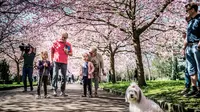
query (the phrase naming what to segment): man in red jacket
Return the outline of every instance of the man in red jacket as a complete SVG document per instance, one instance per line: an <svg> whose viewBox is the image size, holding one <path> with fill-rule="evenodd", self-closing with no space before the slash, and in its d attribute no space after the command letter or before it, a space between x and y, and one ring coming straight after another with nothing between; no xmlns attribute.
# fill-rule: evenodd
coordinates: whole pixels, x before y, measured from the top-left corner
<svg viewBox="0 0 200 112"><path fill-rule="evenodd" d="M53 45L51 49L51 62L53 62L53 77L52 81L53 93L54 96L57 96L57 88L59 69L61 69L61 76L62 74L61 81L61 94L59 95L63 96L67 96L64 91L65 91L66 79L66 75L68 59L68 56L72 56L72 47L70 43L68 41L67 43L68 33L64 33L60 39L53 43Z"/></svg>

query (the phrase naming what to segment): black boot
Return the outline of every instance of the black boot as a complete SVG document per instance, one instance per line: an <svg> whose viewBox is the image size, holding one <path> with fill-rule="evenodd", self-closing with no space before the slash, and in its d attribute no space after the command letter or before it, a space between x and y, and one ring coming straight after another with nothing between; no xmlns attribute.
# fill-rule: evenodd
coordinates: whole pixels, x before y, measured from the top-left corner
<svg viewBox="0 0 200 112"><path fill-rule="evenodd" d="M194 98L200 98L200 91L198 91L194 96Z"/></svg>
<svg viewBox="0 0 200 112"><path fill-rule="evenodd" d="M200 98L200 87L197 87L198 91L197 94L194 95L194 98Z"/></svg>
<svg viewBox="0 0 200 112"><path fill-rule="evenodd" d="M187 94L190 90L190 88L186 88L182 91L181 92L182 96L183 95Z"/></svg>
<svg viewBox="0 0 200 112"><path fill-rule="evenodd" d="M192 91L188 92L185 96L187 97L197 94L198 91L196 86L192 86Z"/></svg>

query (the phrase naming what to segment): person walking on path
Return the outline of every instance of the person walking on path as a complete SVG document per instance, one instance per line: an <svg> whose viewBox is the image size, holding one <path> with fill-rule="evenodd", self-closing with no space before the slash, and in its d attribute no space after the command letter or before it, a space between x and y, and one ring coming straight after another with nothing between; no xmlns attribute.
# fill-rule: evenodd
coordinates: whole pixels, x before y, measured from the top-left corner
<svg viewBox="0 0 200 112"><path fill-rule="evenodd" d="M53 45L51 49L51 62L52 62L54 66L53 67L53 81L52 79L53 95L56 96L57 96L58 80L59 69L61 69L61 91L60 95L63 96L68 96L65 93L66 79L66 75L68 59L68 56L72 56L72 48L71 43L67 42L68 37L68 33L64 33L60 39L53 43Z"/></svg>
<svg viewBox="0 0 200 112"><path fill-rule="evenodd" d="M94 92L94 96L97 97L98 95L97 91L98 93L99 84L100 80L101 82L101 70L104 76L106 76L106 74L104 70L104 64L103 59L101 54L97 53L97 48L93 47L91 47L89 52L91 57L91 62L93 63L94 67L94 73L93 71L94 78L93 78L95 90Z"/></svg>
<svg viewBox="0 0 200 112"><path fill-rule="evenodd" d="M23 69L22 74L22 78L24 86L24 88L23 92L27 92L27 75L28 77L28 78L30 86L30 91L33 91L33 77L32 77L34 65L33 67L33 64L36 53L36 48L33 48L29 43L28 46L29 49L24 49L26 50L22 51L22 53L20 57L20 59L24 59Z"/></svg>
<svg viewBox="0 0 200 112"><path fill-rule="evenodd" d="M48 52L46 51L42 52L41 53L42 60L40 60L38 61L38 65L37 67L39 71L38 82L39 80L37 88L37 94L36 98L41 98L40 93L40 89L43 81L44 84L43 86L44 88L44 98L48 98L47 93L47 85L50 72L51 67L50 65L50 61L46 60L48 59Z"/></svg>
<svg viewBox="0 0 200 112"><path fill-rule="evenodd" d="M87 95L87 87L89 92L89 97L92 97L92 82L91 80L93 77L94 66L93 65L90 61L90 57L88 53L84 53L83 56L84 63L83 64L81 67L80 72L80 76L82 76L83 83L83 87L84 93L82 96L82 97L86 97Z"/></svg>

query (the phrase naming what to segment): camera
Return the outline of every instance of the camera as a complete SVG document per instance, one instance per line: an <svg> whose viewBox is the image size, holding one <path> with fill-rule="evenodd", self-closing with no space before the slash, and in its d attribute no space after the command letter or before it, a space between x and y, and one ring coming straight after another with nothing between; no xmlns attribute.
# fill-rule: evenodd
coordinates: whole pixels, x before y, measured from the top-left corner
<svg viewBox="0 0 200 112"><path fill-rule="evenodd" d="M70 46L66 45L65 48L69 50L67 51L70 51Z"/></svg>
<svg viewBox="0 0 200 112"><path fill-rule="evenodd" d="M27 53L31 50L30 49L32 46L29 44L27 44L27 45L23 43L19 46L20 50L20 51L24 52L24 50L26 54Z"/></svg>

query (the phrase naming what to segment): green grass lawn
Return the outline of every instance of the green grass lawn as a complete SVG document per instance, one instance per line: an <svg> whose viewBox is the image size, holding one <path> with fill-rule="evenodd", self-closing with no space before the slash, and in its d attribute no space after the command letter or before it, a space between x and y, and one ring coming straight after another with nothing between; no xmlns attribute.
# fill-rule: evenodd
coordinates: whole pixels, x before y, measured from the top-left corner
<svg viewBox="0 0 200 112"><path fill-rule="evenodd" d="M145 96L146 96L149 98L153 98L157 100L163 100L170 103L176 104L180 104L186 107L186 108L190 107L188 108L200 109L200 98L193 98L191 97L187 98L180 94L180 93L184 88L184 81L147 81L147 85L146 87L142 87L142 90ZM101 87L115 90L120 91L124 93L125 93L127 87L129 86L130 82L117 82L116 84L108 83L103 83L102 82Z"/></svg>
<svg viewBox="0 0 200 112"><path fill-rule="evenodd" d="M23 83L21 81L20 84L17 84L17 82L13 82L13 84L0 84L0 89L3 88L17 87L19 86L19 87L23 86ZM35 81L33 84L34 85L36 85ZM26 84L29 85L29 83Z"/></svg>

